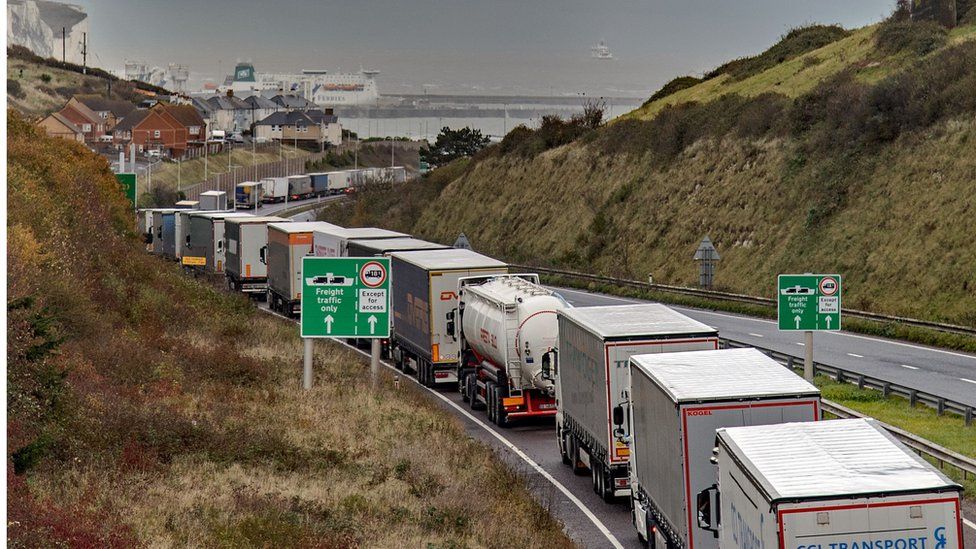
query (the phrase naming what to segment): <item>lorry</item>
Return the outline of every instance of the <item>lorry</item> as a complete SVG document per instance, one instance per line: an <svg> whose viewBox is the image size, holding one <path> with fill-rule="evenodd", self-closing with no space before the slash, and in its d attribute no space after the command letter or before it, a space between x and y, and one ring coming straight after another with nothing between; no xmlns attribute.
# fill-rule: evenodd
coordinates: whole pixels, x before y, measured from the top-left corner
<svg viewBox="0 0 976 549"><path fill-rule="evenodd" d="M336 171L328 172L328 188L330 194L342 194L351 186L351 176L352 170L342 170L340 171Z"/></svg>
<svg viewBox="0 0 976 549"><path fill-rule="evenodd" d="M172 214L180 210L174 208L156 208L147 212L147 216L151 216L151 236L150 241L152 254L162 255L166 245L164 241L164 217L167 213Z"/></svg>
<svg viewBox="0 0 976 549"><path fill-rule="evenodd" d="M557 313L571 306L553 291L539 285L538 275L530 274L503 275L464 277L459 280L457 309L449 317L449 321L457 320L457 331L453 322L448 327L448 334L458 338L457 377L462 398L475 409L486 408L489 420L502 428L518 420L555 416L557 407L553 380L543 358L556 344L558 336Z"/></svg>
<svg viewBox="0 0 976 549"><path fill-rule="evenodd" d="M239 209L257 209L260 205L262 201L262 187L260 182L247 181L237 184L235 188L235 207Z"/></svg>
<svg viewBox="0 0 976 549"><path fill-rule="evenodd" d="M263 196L262 200L266 203L286 202L288 195L288 181L286 177L267 177L260 180L262 186Z"/></svg>
<svg viewBox="0 0 976 549"><path fill-rule="evenodd" d="M556 440L563 462L571 466L576 474L590 473L595 492L608 502L619 496L630 496L628 466L630 434L624 424L622 434L614 434L611 410L624 403L629 381L628 362L632 355L719 349L718 334L716 330L661 304L638 304L568 308L557 312L559 338L556 346L543 361L549 363L556 388Z"/></svg>
<svg viewBox="0 0 976 549"><path fill-rule="evenodd" d="M411 251L433 249L450 249L450 246L408 237L386 238L365 240L348 240L346 247L346 255L350 257L362 257L385 256L394 251Z"/></svg>
<svg viewBox="0 0 976 549"><path fill-rule="evenodd" d="M267 298L267 253L268 233L267 224L272 223L288 223L288 219L272 216L228 217L225 222L226 259L225 272L229 288L233 291L239 291L261 300Z"/></svg>
<svg viewBox="0 0 976 549"><path fill-rule="evenodd" d="M332 229L316 231L313 237L313 254L322 257L346 257L348 242L398 237L410 237L406 234L379 228L349 228L337 227Z"/></svg>
<svg viewBox="0 0 976 549"><path fill-rule="evenodd" d="M191 200L182 200L175 203L175 208L182 209L199 209L199 201Z"/></svg>
<svg viewBox="0 0 976 549"><path fill-rule="evenodd" d="M717 482L697 495L697 523L718 538L718 545L724 548L749 548L776 547L794 549L959 549L965 546L960 498L963 488L904 445L875 420L862 418L803 423L721 428L716 433L713 463L717 464Z"/></svg>
<svg viewBox="0 0 976 549"><path fill-rule="evenodd" d="M274 311L290 317L298 317L301 308L302 272L302 258L312 254L313 231L339 227L328 222L286 222L286 223L268 223L267 278L269 307Z"/></svg>
<svg viewBox="0 0 976 549"><path fill-rule="evenodd" d="M194 271L222 274L226 260L225 253L225 220L232 217L253 217L249 214L226 211L217 212L197 211L189 215L189 231L185 238L186 246L182 260L182 264Z"/></svg>
<svg viewBox="0 0 976 549"><path fill-rule="evenodd" d="M317 172L307 174L311 179L313 191L316 197L322 197L331 194L329 191L329 172Z"/></svg>
<svg viewBox="0 0 976 549"><path fill-rule="evenodd" d="M199 207L200 210L218 211L228 210L227 194L223 191L213 191L205 191L200 194Z"/></svg>
<svg viewBox="0 0 976 549"><path fill-rule="evenodd" d="M469 250L451 248L435 250L399 251L390 253L391 265L393 326L391 354L398 369L412 368L416 373L419 381L426 386L457 382L458 341L447 330L454 321L448 318L457 307L459 278L507 273L508 269L505 263Z"/></svg>
<svg viewBox="0 0 976 549"><path fill-rule="evenodd" d="M720 546L712 531L702 528L695 518L697 495L715 483L715 471L711 461L717 428L819 420L820 414L820 393L817 388L756 349L733 349L635 355L629 359L630 385L628 404L613 408L614 424L622 427L627 416L631 440L629 464L633 523L641 540L648 540L657 549L715 549ZM803 460L803 454L795 454L790 459ZM615 435L624 435L622 428Z"/></svg>
<svg viewBox="0 0 976 549"><path fill-rule="evenodd" d="M314 194L311 178L307 175L293 175L287 177L288 190L288 194L291 200L297 200L311 198Z"/></svg>

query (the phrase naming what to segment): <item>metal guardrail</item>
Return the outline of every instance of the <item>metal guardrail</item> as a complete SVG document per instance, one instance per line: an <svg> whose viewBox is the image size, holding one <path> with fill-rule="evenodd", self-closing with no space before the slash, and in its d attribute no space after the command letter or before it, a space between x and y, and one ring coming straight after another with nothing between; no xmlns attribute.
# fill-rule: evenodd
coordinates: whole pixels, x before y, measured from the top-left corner
<svg viewBox="0 0 976 549"><path fill-rule="evenodd" d="M593 282L609 284L697 297L765 306L775 307L777 302L773 299L727 292L661 284L657 284L636 280L617 278L578 272L524 265L510 264L515 268L555 276L560 276ZM914 327L926 328L949 333L976 336L976 327L971 327L883 314L846 308L842 308L842 313L850 317L883 322L893 322Z"/></svg>
<svg viewBox="0 0 976 549"><path fill-rule="evenodd" d="M874 377L817 362L813 362L814 375L821 374L832 378L840 382L847 382L855 384L860 388L867 388L879 390L883 396L897 395L906 398L913 407L919 402L935 408L940 415L947 411L959 414L965 419L966 425L972 425L976 411L973 406L961 403ZM720 338L720 348L743 348L750 347L755 348L778 362L792 369L802 367L803 359L786 353L724 338Z"/></svg>
<svg viewBox="0 0 976 549"><path fill-rule="evenodd" d="M878 423L904 444L919 454L928 456L937 461L940 468L944 468L946 464L953 466L961 471L965 481L971 476L976 478L976 460L953 451L899 428L879 421ZM821 400L822 410L826 413L842 418L859 418L868 417L858 412L828 400Z"/></svg>

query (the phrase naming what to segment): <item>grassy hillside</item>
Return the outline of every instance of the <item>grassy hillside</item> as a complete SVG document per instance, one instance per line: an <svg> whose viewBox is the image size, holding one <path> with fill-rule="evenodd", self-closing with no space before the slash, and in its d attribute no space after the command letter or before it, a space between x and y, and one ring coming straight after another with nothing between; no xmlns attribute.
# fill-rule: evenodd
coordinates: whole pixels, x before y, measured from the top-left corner
<svg viewBox="0 0 976 549"><path fill-rule="evenodd" d="M692 257L699 241L708 234L723 256L715 278L718 287L758 295L772 295L777 272L838 271L844 275L847 307L976 325L976 248L970 236L976 231L971 195L976 174L976 96L976 25L947 32L929 25L891 22L837 35L833 42L801 54L805 45L777 45L769 50L781 52L723 66L705 81L681 80L627 117L593 131L550 120L534 131L521 127L450 175L450 182L430 182L417 187L430 205L403 217L398 214L412 200L399 195L355 205L361 223L395 224L423 236L450 242L463 230L477 249L507 258L643 279L652 274L657 282L690 285L698 280Z"/></svg>
<svg viewBox="0 0 976 549"><path fill-rule="evenodd" d="M11 547L252 546L269 547L570 546L558 525L530 496L519 477L498 463L488 449L468 439L459 423L410 387L395 388L387 376L374 391L359 356L323 342L316 346L316 388L306 393L299 388L301 345L294 325L256 312L248 301L182 275L176 266L145 254L135 233L134 220L104 160L75 143L43 137L16 112L8 111L8 169L7 542Z"/></svg>

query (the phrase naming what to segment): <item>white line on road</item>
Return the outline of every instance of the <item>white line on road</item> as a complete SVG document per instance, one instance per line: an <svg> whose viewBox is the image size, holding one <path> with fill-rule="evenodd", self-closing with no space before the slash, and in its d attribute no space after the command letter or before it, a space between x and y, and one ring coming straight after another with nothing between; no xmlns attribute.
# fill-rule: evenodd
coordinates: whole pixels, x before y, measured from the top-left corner
<svg viewBox="0 0 976 549"><path fill-rule="evenodd" d="M961 380L969 383L976 384L976 381L970 379L964 378L960 378Z"/></svg>
<svg viewBox="0 0 976 549"><path fill-rule="evenodd" d="M853 353L845 353L849 356L857 358L864 358L863 355L861 355Z"/></svg>
<svg viewBox="0 0 976 549"><path fill-rule="evenodd" d="M795 341L796 345L802 346L805 346L805 343L801 342L796 342Z"/></svg>
<svg viewBox="0 0 976 549"><path fill-rule="evenodd" d="M901 367L913 370L919 370L919 367L903 364L902 363Z"/></svg>
<svg viewBox="0 0 976 549"><path fill-rule="evenodd" d="M974 530L976 530L976 523L973 522L963 517L962 519L964 524L970 528Z"/></svg>
<svg viewBox="0 0 976 549"><path fill-rule="evenodd" d="M752 333L748 333L748 335L755 337L763 338L764 337L762 334Z"/></svg>

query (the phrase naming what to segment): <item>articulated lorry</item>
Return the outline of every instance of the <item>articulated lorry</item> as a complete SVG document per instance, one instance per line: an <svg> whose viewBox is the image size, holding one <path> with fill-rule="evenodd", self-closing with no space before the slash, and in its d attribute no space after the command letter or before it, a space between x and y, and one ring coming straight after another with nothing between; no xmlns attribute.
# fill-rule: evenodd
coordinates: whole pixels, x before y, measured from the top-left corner
<svg viewBox="0 0 976 549"><path fill-rule="evenodd" d="M468 401L473 409L486 408L489 420L503 428L518 420L556 415L555 387L544 357L555 346L558 335L557 313L571 306L557 294L539 285L538 275L510 275L463 277L459 282L456 330L452 321L448 333L457 332L459 354L457 372L462 400Z"/></svg>
<svg viewBox="0 0 976 549"><path fill-rule="evenodd" d="M199 210L218 211L228 210L227 196L225 192L213 190L200 193Z"/></svg>
<svg viewBox="0 0 976 549"><path fill-rule="evenodd" d="M385 256L392 252L399 251L408 251L442 249L450 249L451 246L430 242L410 237L387 238L364 240L351 240L346 243L346 255L350 257L364 257Z"/></svg>
<svg viewBox="0 0 976 549"><path fill-rule="evenodd" d="M313 234L315 230L327 230L339 227L328 222L286 222L286 223L268 223L267 267L268 301L272 310L291 317L296 317L300 314L302 281L302 258L312 254Z"/></svg>
<svg viewBox="0 0 976 549"><path fill-rule="evenodd" d="M426 386L457 383L458 340L447 331L454 321L451 317L458 304L458 280L465 277L508 273L507 264L469 250L451 248L447 249L391 252L393 331L391 351L395 366L400 369L413 368L419 381Z"/></svg>
<svg viewBox="0 0 976 549"><path fill-rule="evenodd" d="M614 424L622 426L627 415L630 423L630 461L632 518L640 539L649 540L655 549L717 549L720 545L713 532L701 527L696 520L697 494L715 484L715 470L711 462L717 428L808 421L818 421L820 414L820 392L816 387L756 349L736 349L640 355L630 357L630 403L614 408ZM789 459L803 459L802 453Z"/></svg>
<svg viewBox="0 0 976 549"><path fill-rule="evenodd" d="M388 238L409 237L410 235L385 229L369 227L359 228L338 228L316 231L313 238L313 254L320 257L346 257L348 244L355 241L363 241Z"/></svg>
<svg viewBox="0 0 976 549"><path fill-rule="evenodd" d="M260 300L267 299L267 265L268 223L289 223L287 219L271 216L229 217L225 222L226 258L225 272L229 289L248 294Z"/></svg>
<svg viewBox="0 0 976 549"><path fill-rule="evenodd" d="M287 200L289 190L288 179L285 177L267 177L260 180L263 194L262 199L264 203L272 203L283 202Z"/></svg>
<svg viewBox="0 0 976 549"><path fill-rule="evenodd" d="M873 419L850 419L804 423L722 428L717 431L714 461L717 465L717 483L699 493L696 502L698 526L718 536L718 545L723 548L842 549L960 549L965 545L960 500L962 488L898 441Z"/></svg>
<svg viewBox="0 0 976 549"><path fill-rule="evenodd" d="M237 184L235 190L235 207L239 209L257 209L260 205L262 201L262 186L260 182L248 181Z"/></svg>
<svg viewBox="0 0 976 549"><path fill-rule="evenodd" d="M314 195L314 191L311 178L307 175L293 175L287 177L288 193L291 200L297 200L309 198Z"/></svg>
<svg viewBox="0 0 976 549"><path fill-rule="evenodd" d="M564 462L573 467L575 474L585 474L589 469L595 492L608 501L618 496L630 496L628 467L630 434L625 423L615 434L611 410L625 402L629 381L628 363L632 355L718 349L718 334L716 330L660 304L635 304L629 305L569 308L558 312L558 343L549 360L556 387L556 432L559 449Z"/></svg>
<svg viewBox="0 0 976 549"><path fill-rule="evenodd" d="M189 216L189 232L186 236L186 249L182 258L183 265L194 271L223 274L226 261L225 235L225 219L237 217L254 217L250 214L227 211L220 212L198 211Z"/></svg>

